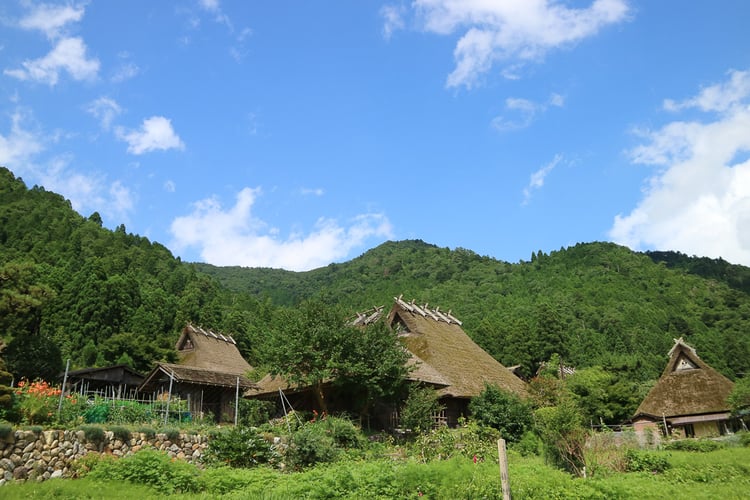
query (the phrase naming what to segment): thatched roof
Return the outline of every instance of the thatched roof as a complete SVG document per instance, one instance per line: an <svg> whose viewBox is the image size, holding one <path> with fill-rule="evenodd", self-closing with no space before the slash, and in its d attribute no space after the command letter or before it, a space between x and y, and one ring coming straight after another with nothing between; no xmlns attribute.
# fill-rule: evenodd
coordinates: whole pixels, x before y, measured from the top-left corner
<svg viewBox="0 0 750 500"><path fill-rule="evenodd" d="M152 370L141 385L139 390L149 390L159 383L169 379L170 373L179 382L225 387L235 387L239 376L241 388L249 388L255 385L244 376L253 369L244 359L237 348L236 342L232 337L196 326L189 324L183 329L180 337L175 346L178 352L179 364L160 363Z"/></svg>
<svg viewBox="0 0 750 500"><path fill-rule="evenodd" d="M244 376L234 373L230 373L193 367L175 364L163 363L158 363L157 365L148 376L141 386L141 390L149 390L169 382L169 376L174 377L174 382L219 387L228 387L232 388L236 387L239 377L239 387L244 390L254 387L254 384Z"/></svg>
<svg viewBox="0 0 750 500"><path fill-rule="evenodd" d="M734 384L727 378L706 364L697 354L694 348L688 345L681 339L675 339L675 344L669 352L669 360L663 374L637 409L635 417L642 416L658 418L665 418L726 412L730 409L727 400Z"/></svg>
<svg viewBox="0 0 750 500"><path fill-rule="evenodd" d="M510 371L475 343L461 328L461 322L450 312L442 312L439 308L431 309L427 304L420 306L413 302L407 303L398 296L387 318L388 324L397 331L406 348L411 352L418 362L418 370L411 375L426 383L434 383L434 373L445 386L437 390L440 396L467 398L476 396L483 391L485 384L495 385L506 391L523 396L527 394L526 385ZM431 374L423 379L419 378L420 373Z"/></svg>
<svg viewBox="0 0 750 500"><path fill-rule="evenodd" d="M183 330L181 335L175 346L178 352L179 360L179 365L236 374L243 374L254 369L244 360L237 347L236 342L231 336L218 333L189 324Z"/></svg>
<svg viewBox="0 0 750 500"><path fill-rule="evenodd" d="M527 394L525 383L473 342L461 328L461 322L450 311L446 312L405 302L399 297L386 317L383 305L357 315L349 324L362 327L383 320L399 332L399 336L410 356L406 364L413 368L406 379L435 386L439 396L466 398L473 397L481 393L486 383L498 386L502 389L523 396ZM258 388L247 391L246 396L260 396L274 394L281 390L289 393L305 389L293 385L283 377L267 375L257 383Z"/></svg>

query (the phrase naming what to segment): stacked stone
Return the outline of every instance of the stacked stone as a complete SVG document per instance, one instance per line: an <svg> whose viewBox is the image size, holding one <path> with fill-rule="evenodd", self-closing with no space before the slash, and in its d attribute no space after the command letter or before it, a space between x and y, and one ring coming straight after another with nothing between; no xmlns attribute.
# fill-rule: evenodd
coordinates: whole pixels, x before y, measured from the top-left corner
<svg viewBox="0 0 750 500"><path fill-rule="evenodd" d="M114 433L110 431L105 432L104 437L100 442L87 441L83 430L50 430L39 433L33 431L19 430L10 433L4 438L0 438L0 486L9 481L18 480L32 480L41 481L52 478L71 477L74 473L72 465L86 454L93 453L122 457L131 455L144 448L151 448L166 452L172 458L200 465L202 456L209 444L206 436L183 434L173 441L169 440L166 434L156 434L152 439L141 433L131 433L131 439L125 441L115 438Z"/></svg>

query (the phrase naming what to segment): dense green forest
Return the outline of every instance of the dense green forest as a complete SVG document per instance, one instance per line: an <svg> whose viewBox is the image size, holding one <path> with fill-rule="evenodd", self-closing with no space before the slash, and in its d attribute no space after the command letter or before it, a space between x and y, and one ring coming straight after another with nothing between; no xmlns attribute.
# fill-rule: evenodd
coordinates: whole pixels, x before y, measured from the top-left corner
<svg viewBox="0 0 750 500"><path fill-rule="evenodd" d="M733 379L744 376L750 363L750 269L714 259L696 258L673 252L640 253L609 243L583 243L551 253L533 252L529 260L510 264L461 248L452 250L417 241L387 242L350 261L302 273L270 269L255 269L183 263L160 244L127 232L123 225L112 231L102 227L100 215L80 216L63 197L36 186L30 188L6 169L0 168L0 337L5 345L2 355L14 376L53 376L61 371L63 360L70 358L74 368L122 363L147 372L155 361L174 357L173 345L184 322L190 321L234 335L250 364L263 366L268 360L269 332L278 331L277 319L284 310L311 299L347 314L390 303L396 295L452 310L471 337L506 366L520 364L525 375L533 375L540 363L558 354L563 363L580 368L602 369L610 375L607 384L632 398L635 384L645 384L659 376L674 338L682 336L711 365Z"/></svg>

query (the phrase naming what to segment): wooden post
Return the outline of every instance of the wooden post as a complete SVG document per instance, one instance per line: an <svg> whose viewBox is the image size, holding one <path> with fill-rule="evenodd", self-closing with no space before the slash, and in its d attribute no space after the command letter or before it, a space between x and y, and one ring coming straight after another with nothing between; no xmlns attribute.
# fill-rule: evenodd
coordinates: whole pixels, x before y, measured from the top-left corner
<svg viewBox="0 0 750 500"><path fill-rule="evenodd" d="M503 439L498 439L498 445L499 465L500 471L501 485L503 500L510 500L511 498L509 479L507 458L505 440Z"/></svg>

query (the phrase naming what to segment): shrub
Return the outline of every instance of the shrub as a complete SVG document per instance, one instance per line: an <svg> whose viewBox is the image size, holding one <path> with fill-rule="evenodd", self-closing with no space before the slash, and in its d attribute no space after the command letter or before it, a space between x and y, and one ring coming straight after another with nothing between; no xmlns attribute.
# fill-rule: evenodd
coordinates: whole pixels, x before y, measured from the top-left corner
<svg viewBox="0 0 750 500"><path fill-rule="evenodd" d="M326 417L316 424L323 428L326 433L332 437L336 446L344 448L357 448L361 445L362 439L359 429L348 419L339 417Z"/></svg>
<svg viewBox="0 0 750 500"><path fill-rule="evenodd" d="M211 464L224 464L234 467L249 467L264 463L272 463L277 461L279 457L274 446L263 438L254 428L236 427L216 434L209 442L206 457L206 461Z"/></svg>
<svg viewBox="0 0 750 500"><path fill-rule="evenodd" d="M498 430L488 427L482 427L473 423L467 426L455 429L450 429L446 427L442 427L423 433L416 437L409 450L412 455L419 461L424 463L436 460L444 460L459 456L480 461L494 458L497 454L497 441L500 436Z"/></svg>
<svg viewBox="0 0 750 500"><path fill-rule="evenodd" d="M249 427L255 427L268 422L275 411L275 403L268 401L257 400L251 399L239 399L238 425Z"/></svg>
<svg viewBox="0 0 750 500"><path fill-rule="evenodd" d="M477 396L471 399L469 406L469 410L473 418L482 425L492 427L499 430L503 438L510 443L516 442L532 427L533 415L531 407L518 396L502 390L497 386L486 384L484 390Z"/></svg>
<svg viewBox="0 0 750 500"><path fill-rule="evenodd" d="M144 434L147 439L152 439L156 436L156 432L153 428L149 427L141 427L139 428L138 428L137 432Z"/></svg>
<svg viewBox="0 0 750 500"><path fill-rule="evenodd" d="M286 459L289 465L298 469L321 462L331 462L337 457L337 451L333 437L327 433L323 427L314 423L307 423L295 431L290 440L289 446L286 452Z"/></svg>
<svg viewBox="0 0 750 500"><path fill-rule="evenodd" d="M401 411L401 426L415 433L420 433L431 429L434 425L434 415L438 413L443 409L439 403L437 395L434 390L426 387L416 386L411 386L408 396Z"/></svg>
<svg viewBox="0 0 750 500"><path fill-rule="evenodd" d="M133 401L118 401L116 405L110 409L107 415L107 421L112 423L135 424L150 422L153 418L153 413L150 406L141 404Z"/></svg>
<svg viewBox="0 0 750 500"><path fill-rule="evenodd" d="M0 423L0 439L4 439L10 436L13 432L13 427L11 424L7 423Z"/></svg>
<svg viewBox="0 0 750 500"><path fill-rule="evenodd" d="M94 443L99 443L103 441L105 437L105 432L103 428L99 426L93 425L83 425L78 429L82 430L87 441Z"/></svg>
<svg viewBox="0 0 750 500"><path fill-rule="evenodd" d="M630 449L625 452L626 468L626 472L642 472L661 473L668 469L670 465L666 457L662 454L654 452L648 452Z"/></svg>
<svg viewBox="0 0 750 500"><path fill-rule="evenodd" d="M556 406L539 408L535 413L535 426L543 444L545 457L548 461L564 468L573 473L580 475L585 465L584 448L588 432L583 426L583 418L579 408L570 400L564 399Z"/></svg>
<svg viewBox="0 0 750 500"><path fill-rule="evenodd" d="M665 449L679 451L702 452L710 452L724 447L724 444L716 441L706 440L683 439L669 442L664 447Z"/></svg>
<svg viewBox="0 0 750 500"><path fill-rule="evenodd" d="M131 438L131 434L130 430L124 427L120 426L113 426L108 429L112 432L114 437L119 440L125 442L129 442Z"/></svg>
<svg viewBox="0 0 750 500"><path fill-rule="evenodd" d="M125 480L137 484L145 484L153 487L163 494L169 494L195 492L199 487L199 471L195 466L179 460L173 461L164 453L153 450L141 450L133 455L114 461L101 461L94 464L89 476L101 480Z"/></svg>
<svg viewBox="0 0 750 500"><path fill-rule="evenodd" d="M518 441L511 446L511 448L519 452L523 456L539 455L541 446L541 442L538 436L533 431L526 431Z"/></svg>
<svg viewBox="0 0 750 500"><path fill-rule="evenodd" d="M741 445L746 447L750 447L750 432L745 431L743 432L738 433L739 437L739 440Z"/></svg>
<svg viewBox="0 0 750 500"><path fill-rule="evenodd" d="M108 418L110 407L105 401L95 398L92 404L87 407L83 414L85 422L90 424L97 423L105 423Z"/></svg>
<svg viewBox="0 0 750 500"><path fill-rule="evenodd" d="M175 441L180 438L180 433L179 429L173 428L166 428L162 430L162 432L169 441Z"/></svg>

